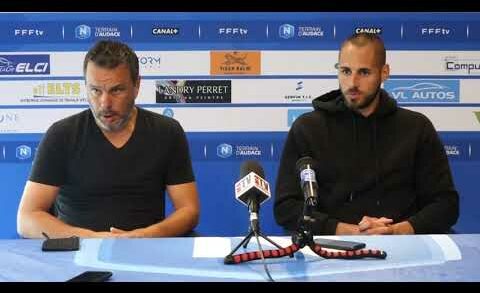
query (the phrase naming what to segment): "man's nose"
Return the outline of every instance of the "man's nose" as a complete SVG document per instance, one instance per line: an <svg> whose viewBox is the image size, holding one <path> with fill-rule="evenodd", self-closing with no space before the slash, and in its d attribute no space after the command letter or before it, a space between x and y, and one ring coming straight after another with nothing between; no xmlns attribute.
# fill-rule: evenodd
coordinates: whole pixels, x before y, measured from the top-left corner
<svg viewBox="0 0 480 293"><path fill-rule="evenodd" d="M111 95L110 95L107 93L103 93L101 97L100 98L100 107L103 109L110 109L112 105L112 100L113 102Z"/></svg>
<svg viewBox="0 0 480 293"><path fill-rule="evenodd" d="M359 85L360 78L359 74L355 73L352 73L350 77L350 86L353 87L357 88Z"/></svg>

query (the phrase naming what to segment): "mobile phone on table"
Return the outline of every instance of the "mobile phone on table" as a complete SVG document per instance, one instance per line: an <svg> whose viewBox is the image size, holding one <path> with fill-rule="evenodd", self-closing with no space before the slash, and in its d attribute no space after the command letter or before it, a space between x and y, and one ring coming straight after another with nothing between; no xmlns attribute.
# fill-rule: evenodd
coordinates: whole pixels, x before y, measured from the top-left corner
<svg viewBox="0 0 480 293"><path fill-rule="evenodd" d="M69 282L102 282L106 281L112 276L112 272L106 271L86 271L66 281Z"/></svg>
<svg viewBox="0 0 480 293"><path fill-rule="evenodd" d="M350 251L365 248L366 244L361 242L339 240L322 238L318 238L314 240L315 243L320 245L323 248L328 248L333 249Z"/></svg>

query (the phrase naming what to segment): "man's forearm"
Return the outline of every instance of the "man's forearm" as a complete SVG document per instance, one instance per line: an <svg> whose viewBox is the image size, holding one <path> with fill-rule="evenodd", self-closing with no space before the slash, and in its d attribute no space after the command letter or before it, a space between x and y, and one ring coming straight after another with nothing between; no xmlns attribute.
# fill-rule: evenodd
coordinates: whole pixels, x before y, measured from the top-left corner
<svg viewBox="0 0 480 293"><path fill-rule="evenodd" d="M393 232L392 234L396 235L409 234L415 234L415 231L411 224L407 221L402 221L404 222L401 222L391 225Z"/></svg>
<svg viewBox="0 0 480 293"><path fill-rule="evenodd" d="M46 238L42 233L46 234L52 238L68 237L75 236L87 238L94 237L95 232L90 230L68 225L57 218L44 211L38 211L34 212L30 212L22 215L21 216L18 222L18 232L22 237L29 238Z"/></svg>
<svg viewBox="0 0 480 293"><path fill-rule="evenodd" d="M343 223L344 222L339 222L337 225L336 231L335 234L338 235L352 235L359 234L359 227L358 225Z"/></svg>
<svg viewBox="0 0 480 293"><path fill-rule="evenodd" d="M139 229L142 237L170 237L179 236L189 232L193 230L198 223L198 219L199 217L198 213L195 209L186 207L178 209L169 216L162 221L142 229Z"/></svg>

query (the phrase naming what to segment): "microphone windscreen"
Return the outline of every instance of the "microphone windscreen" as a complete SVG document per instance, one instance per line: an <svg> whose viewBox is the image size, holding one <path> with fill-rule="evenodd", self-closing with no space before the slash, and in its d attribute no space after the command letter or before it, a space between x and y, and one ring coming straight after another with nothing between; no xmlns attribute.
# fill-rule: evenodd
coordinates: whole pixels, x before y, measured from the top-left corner
<svg viewBox="0 0 480 293"><path fill-rule="evenodd" d="M251 172L253 172L255 173L262 178L264 178L264 171L262 167L257 161L253 160L249 160L242 163L240 169L240 178L242 178L247 175Z"/></svg>
<svg viewBox="0 0 480 293"><path fill-rule="evenodd" d="M296 168L297 172L301 172L305 168L307 164L310 165L310 168L313 168L314 164L314 159L308 156L304 156L306 157L301 157L296 163Z"/></svg>

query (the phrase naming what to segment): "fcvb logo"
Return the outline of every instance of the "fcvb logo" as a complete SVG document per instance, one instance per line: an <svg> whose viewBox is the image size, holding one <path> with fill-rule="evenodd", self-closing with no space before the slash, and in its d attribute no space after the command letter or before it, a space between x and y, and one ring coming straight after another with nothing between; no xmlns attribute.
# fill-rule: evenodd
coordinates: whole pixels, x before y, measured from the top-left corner
<svg viewBox="0 0 480 293"><path fill-rule="evenodd" d="M279 27L279 36L284 39L289 39L294 37L295 29L296 28L292 25L288 24L284 24Z"/></svg>
<svg viewBox="0 0 480 293"><path fill-rule="evenodd" d="M233 149L231 145L224 143L223 143L217 146L217 156L223 158L227 158L233 155Z"/></svg>
<svg viewBox="0 0 480 293"><path fill-rule="evenodd" d="M90 38L91 34L91 27L83 24L82 25L78 25L75 29L75 37L79 39L86 39Z"/></svg>
<svg viewBox="0 0 480 293"><path fill-rule="evenodd" d="M16 157L20 160L25 160L30 158L32 154L31 152L31 148L29 146L25 145L21 145L16 148Z"/></svg>

